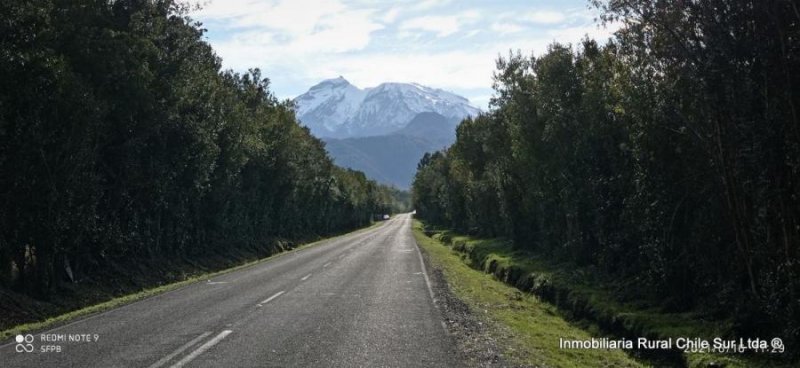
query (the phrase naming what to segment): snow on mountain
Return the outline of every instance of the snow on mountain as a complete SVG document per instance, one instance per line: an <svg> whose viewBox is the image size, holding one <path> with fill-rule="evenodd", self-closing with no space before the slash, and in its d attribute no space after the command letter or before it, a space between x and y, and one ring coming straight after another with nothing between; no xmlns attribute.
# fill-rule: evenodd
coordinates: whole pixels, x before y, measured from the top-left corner
<svg viewBox="0 0 800 368"><path fill-rule="evenodd" d="M297 107L296 113L303 123L307 126L318 136L329 136L336 132L348 119L356 113L367 93L351 84L341 76L337 78L325 80L312 87L305 93L295 99Z"/></svg>
<svg viewBox="0 0 800 368"><path fill-rule="evenodd" d="M295 98L297 115L302 123L310 128L313 134L322 137L355 137L387 134L404 128L420 112L434 112L450 119L461 119L467 116L475 116L480 111L469 104L467 99L449 92L412 83L384 83L374 88L360 89L352 85L343 78L339 78L326 80L314 86L307 92Z"/></svg>

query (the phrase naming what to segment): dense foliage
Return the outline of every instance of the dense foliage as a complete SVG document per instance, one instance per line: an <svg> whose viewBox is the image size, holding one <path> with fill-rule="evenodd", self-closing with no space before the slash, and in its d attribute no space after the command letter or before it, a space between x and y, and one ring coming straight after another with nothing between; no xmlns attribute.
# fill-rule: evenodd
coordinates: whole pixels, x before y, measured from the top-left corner
<svg viewBox="0 0 800 368"><path fill-rule="evenodd" d="M705 309L713 319L732 319L734 329L744 337L776 335L796 342L800 333L800 72L800 12L792 1L702 1L614 0L602 6L605 21L623 21L623 28L604 46L587 39L576 49L555 43L539 58L513 54L498 61L492 112L462 122L457 131L457 141L451 148L422 158L413 187L413 203L419 216L432 223L486 236L509 236L516 246L587 267L595 267L631 285L631 298L655 300L668 312Z"/></svg>
<svg viewBox="0 0 800 368"><path fill-rule="evenodd" d="M299 239L351 229L368 224L374 215L387 213L400 204L396 191L378 185L359 172L334 167L321 142L297 123L291 103L278 101L269 91L269 84L256 69L244 74L220 71L220 60L202 39L203 29L184 15L186 9L170 0L41 0L0 2L0 264L0 284L37 296L47 296L68 272L84 275L115 262L138 260L144 262L155 257L192 258L250 248L269 250L277 238Z"/></svg>

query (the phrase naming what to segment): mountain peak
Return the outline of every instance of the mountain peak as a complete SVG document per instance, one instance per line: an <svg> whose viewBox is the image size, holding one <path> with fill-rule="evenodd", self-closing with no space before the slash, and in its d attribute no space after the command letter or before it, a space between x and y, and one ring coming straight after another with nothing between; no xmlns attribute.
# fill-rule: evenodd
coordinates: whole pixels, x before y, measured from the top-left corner
<svg viewBox="0 0 800 368"><path fill-rule="evenodd" d="M344 77L340 76L336 78L327 79L323 80L310 88L312 90L323 88L330 88L328 87L338 88L346 86L353 86Z"/></svg>
<svg viewBox="0 0 800 368"><path fill-rule="evenodd" d="M295 99L297 106L297 115L300 121L311 129L312 133L320 137L355 137L387 134L404 128L417 114L425 112L435 112L449 119L460 120L468 116L475 116L481 111L470 105L467 99L450 92L425 86L417 83L405 83L391 82L383 83L374 88L358 89L341 76L323 81Z"/></svg>

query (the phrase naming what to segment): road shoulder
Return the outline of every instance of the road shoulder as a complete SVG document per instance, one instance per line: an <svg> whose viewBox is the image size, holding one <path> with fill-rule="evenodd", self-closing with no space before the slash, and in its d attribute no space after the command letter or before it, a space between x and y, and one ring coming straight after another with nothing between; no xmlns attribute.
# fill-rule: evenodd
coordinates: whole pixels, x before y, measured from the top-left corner
<svg viewBox="0 0 800 368"><path fill-rule="evenodd" d="M507 367L547 366L564 367L597 366L638 367L643 365L620 351L596 350L562 350L558 348L559 338L572 339L589 339L592 335L562 319L554 307L540 301L536 297L524 294L484 273L470 268L456 252L423 234L420 222L413 223L414 236L423 253L440 309L445 319L448 332L454 336L466 365L474 367Z"/></svg>
<svg viewBox="0 0 800 368"><path fill-rule="evenodd" d="M428 249L417 242L422 255L423 262L429 276L430 285L437 307L443 318L445 330L455 341L460 360L468 367L505 367L510 366L503 357L496 340L490 333L486 319L475 314L467 304L454 294L447 282L441 265L437 262L432 262Z"/></svg>

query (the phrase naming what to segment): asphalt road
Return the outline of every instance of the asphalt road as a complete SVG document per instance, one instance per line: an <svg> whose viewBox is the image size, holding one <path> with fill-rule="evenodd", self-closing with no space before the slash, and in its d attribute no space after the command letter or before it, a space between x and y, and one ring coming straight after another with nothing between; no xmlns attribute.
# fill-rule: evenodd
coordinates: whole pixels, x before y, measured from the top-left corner
<svg viewBox="0 0 800 368"><path fill-rule="evenodd" d="M32 334L33 342L11 343L0 347L0 367L374 367L442 367L458 365L454 344L444 329L441 316L435 306L419 251L411 233L409 215L400 215L375 228L333 239L268 261L99 314L48 331Z"/></svg>

